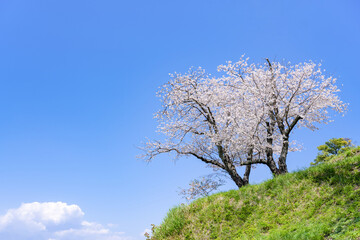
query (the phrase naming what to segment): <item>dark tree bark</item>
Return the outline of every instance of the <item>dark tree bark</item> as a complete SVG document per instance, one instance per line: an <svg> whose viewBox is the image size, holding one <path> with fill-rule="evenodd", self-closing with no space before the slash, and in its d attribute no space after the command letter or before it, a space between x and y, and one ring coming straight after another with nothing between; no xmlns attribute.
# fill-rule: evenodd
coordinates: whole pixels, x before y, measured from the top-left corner
<svg viewBox="0 0 360 240"><path fill-rule="evenodd" d="M251 170L251 165L247 165L246 168L243 179L244 183L244 185L250 184L249 183L249 177Z"/></svg>
<svg viewBox="0 0 360 240"><path fill-rule="evenodd" d="M219 144L217 145L219 158L222 160L224 168L223 169L229 174L231 178L238 187L240 188L245 185L248 184L248 179L250 172L250 170L245 171L245 177L247 177L247 178L244 182L244 179L239 175L233 162L229 156L226 152L224 148Z"/></svg>
<svg viewBox="0 0 360 240"><path fill-rule="evenodd" d="M279 158L279 162L278 162L280 173L286 173L288 172L287 167L286 161L287 157L289 144L288 138L286 135L284 138L283 136L283 140L282 149Z"/></svg>

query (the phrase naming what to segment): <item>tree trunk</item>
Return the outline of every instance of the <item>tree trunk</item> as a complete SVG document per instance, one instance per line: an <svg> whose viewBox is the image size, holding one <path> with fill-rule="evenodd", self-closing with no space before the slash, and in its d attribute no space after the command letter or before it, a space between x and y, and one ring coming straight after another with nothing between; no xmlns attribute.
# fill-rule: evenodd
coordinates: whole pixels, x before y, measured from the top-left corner
<svg viewBox="0 0 360 240"><path fill-rule="evenodd" d="M247 165L246 168L243 179L244 183L244 185L250 184L249 183L249 177L251 169L251 165Z"/></svg>
<svg viewBox="0 0 360 240"><path fill-rule="evenodd" d="M288 137L289 136L284 136L283 139L283 141L281 153L279 159L279 168L280 174L286 173L288 172L287 167L286 161L287 157L289 144Z"/></svg>
<svg viewBox="0 0 360 240"><path fill-rule="evenodd" d="M218 152L220 158L223 162L224 166L224 170L229 174L231 178L239 188L240 188L246 184L239 174L238 173L233 163L228 155L224 149L221 145L222 144L217 144Z"/></svg>
<svg viewBox="0 0 360 240"><path fill-rule="evenodd" d="M228 162L229 163L225 163L225 170L227 171L231 178L235 183L238 187L239 188L240 188L247 184L244 181L241 177L237 172L235 167L232 163Z"/></svg>
<svg viewBox="0 0 360 240"><path fill-rule="evenodd" d="M268 159L267 161L267 165L271 171L274 176L280 175L281 173L277 166L276 165L275 161L273 159L271 155L271 159Z"/></svg>
<svg viewBox="0 0 360 240"><path fill-rule="evenodd" d="M277 166L274 160L273 155L273 150L271 148L267 147L266 150L266 156L267 164L266 164L269 168L273 175L276 176L281 174L281 172ZM272 144L272 141L271 142Z"/></svg>

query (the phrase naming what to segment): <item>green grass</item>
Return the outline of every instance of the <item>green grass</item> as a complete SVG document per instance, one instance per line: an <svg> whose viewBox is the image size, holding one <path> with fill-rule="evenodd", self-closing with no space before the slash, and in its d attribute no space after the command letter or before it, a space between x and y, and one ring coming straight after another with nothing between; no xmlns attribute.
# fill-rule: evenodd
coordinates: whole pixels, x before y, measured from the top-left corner
<svg viewBox="0 0 360 240"><path fill-rule="evenodd" d="M152 240L189 239L199 240L212 239L271 239L275 240L284 239L360 239L360 148L357 147L338 155L330 163L325 163L296 172L280 176L257 185L250 185L237 190L233 190L212 195L195 201L188 205L181 205L175 208L171 209L161 225L154 228Z"/></svg>

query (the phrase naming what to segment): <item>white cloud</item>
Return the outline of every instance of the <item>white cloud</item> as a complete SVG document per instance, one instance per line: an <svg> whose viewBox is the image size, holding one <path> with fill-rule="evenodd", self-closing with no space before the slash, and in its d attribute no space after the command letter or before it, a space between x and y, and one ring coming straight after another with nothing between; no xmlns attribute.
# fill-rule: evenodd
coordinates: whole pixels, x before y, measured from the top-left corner
<svg viewBox="0 0 360 240"><path fill-rule="evenodd" d="M119 232L115 232L104 226L98 223L90 222L83 220L84 214L78 205L71 205L61 202L46 202L42 203L36 202L32 203L24 203L19 208L8 210L6 214L0 217L0 239L27 240L96 240L121 240L130 239L123 236L123 233Z"/></svg>
<svg viewBox="0 0 360 240"><path fill-rule="evenodd" d="M126 238L122 236L120 236L124 234L121 232L113 232L106 228L102 225L101 224L84 221L81 223L82 227L81 228L73 229L68 229L60 231L55 232L56 239L62 240L64 239L68 240L72 239L76 240L80 239L93 240L99 240L97 239L106 240L122 240Z"/></svg>

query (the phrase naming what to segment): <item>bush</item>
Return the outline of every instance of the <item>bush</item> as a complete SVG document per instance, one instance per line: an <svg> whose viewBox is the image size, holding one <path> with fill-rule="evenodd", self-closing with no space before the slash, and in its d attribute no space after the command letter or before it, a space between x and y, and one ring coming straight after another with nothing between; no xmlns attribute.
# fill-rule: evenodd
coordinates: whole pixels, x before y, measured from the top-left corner
<svg viewBox="0 0 360 240"><path fill-rule="evenodd" d="M324 162L328 162L330 160L335 156L338 154L343 152L351 148L352 146L351 140L347 138L332 138L323 145L318 146L317 149L320 151L317 156L315 160L310 164L312 165L316 165Z"/></svg>

